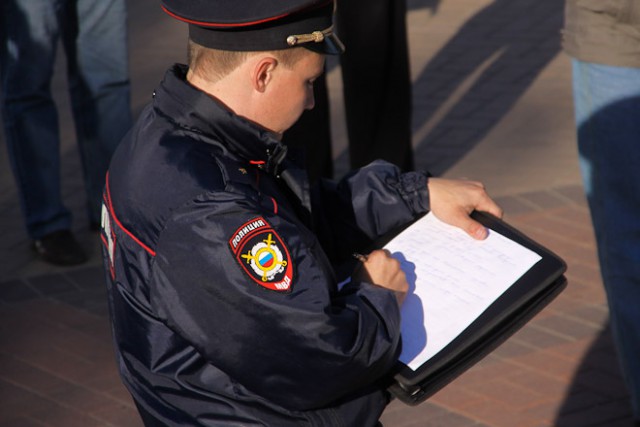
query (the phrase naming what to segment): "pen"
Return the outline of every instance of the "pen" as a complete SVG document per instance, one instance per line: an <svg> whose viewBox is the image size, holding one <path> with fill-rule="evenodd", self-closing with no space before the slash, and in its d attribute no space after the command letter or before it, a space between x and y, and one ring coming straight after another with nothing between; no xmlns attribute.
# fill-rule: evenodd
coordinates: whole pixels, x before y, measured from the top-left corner
<svg viewBox="0 0 640 427"><path fill-rule="evenodd" d="M353 257L359 261L364 263L365 262L367 261L368 257L368 256L363 254L357 253L353 253Z"/></svg>

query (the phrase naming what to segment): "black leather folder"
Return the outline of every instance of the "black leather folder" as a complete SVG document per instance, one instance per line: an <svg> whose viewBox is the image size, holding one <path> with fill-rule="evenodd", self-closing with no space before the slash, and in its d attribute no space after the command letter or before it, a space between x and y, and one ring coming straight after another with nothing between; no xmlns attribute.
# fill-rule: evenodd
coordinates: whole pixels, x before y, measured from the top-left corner
<svg viewBox="0 0 640 427"><path fill-rule="evenodd" d="M473 217L489 228L539 254L542 258L536 264L513 284L461 333L440 351L415 370L399 362L393 373L388 389L396 398L409 405L417 405L441 389L492 351L523 326L554 299L566 286L567 282L564 276L566 265L562 259L503 221L483 213L473 213Z"/></svg>

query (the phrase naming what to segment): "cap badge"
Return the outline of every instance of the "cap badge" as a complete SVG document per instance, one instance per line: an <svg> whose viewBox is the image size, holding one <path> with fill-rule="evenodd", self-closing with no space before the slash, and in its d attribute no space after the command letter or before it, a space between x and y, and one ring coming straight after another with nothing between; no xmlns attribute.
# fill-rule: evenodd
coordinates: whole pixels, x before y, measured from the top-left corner
<svg viewBox="0 0 640 427"><path fill-rule="evenodd" d="M312 42L319 43L323 42L326 36L332 34L332 27L331 27L321 31L314 31L311 33L307 34L289 35L286 40L289 46L295 46L301 44Z"/></svg>

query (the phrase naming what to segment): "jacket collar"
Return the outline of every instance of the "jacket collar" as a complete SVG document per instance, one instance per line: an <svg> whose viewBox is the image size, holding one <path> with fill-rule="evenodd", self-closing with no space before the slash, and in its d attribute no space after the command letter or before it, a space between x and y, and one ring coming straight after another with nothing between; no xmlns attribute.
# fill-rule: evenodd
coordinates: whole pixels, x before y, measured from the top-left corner
<svg viewBox="0 0 640 427"><path fill-rule="evenodd" d="M203 141L209 143L220 142L232 153L276 176L280 174L287 152L287 147L276 139L273 133L237 115L228 109L219 101L191 85L186 80L188 66L181 64L176 64L168 70L161 84L154 94L154 106L164 114L179 127L203 134Z"/></svg>
<svg viewBox="0 0 640 427"><path fill-rule="evenodd" d="M309 183L305 172L287 158L287 147L276 139L272 133L235 114L214 98L189 84L186 80L187 65L177 64L168 70L163 81L154 94L154 108L179 127L203 135L202 142L221 146L232 154L281 179L296 196L307 211L311 211Z"/></svg>

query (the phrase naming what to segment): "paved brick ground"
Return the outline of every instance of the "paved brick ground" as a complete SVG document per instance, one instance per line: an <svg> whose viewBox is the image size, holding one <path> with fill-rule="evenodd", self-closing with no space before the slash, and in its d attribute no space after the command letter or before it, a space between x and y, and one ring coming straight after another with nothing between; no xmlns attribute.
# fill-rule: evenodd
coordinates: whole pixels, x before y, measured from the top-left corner
<svg viewBox="0 0 640 427"><path fill-rule="evenodd" d="M543 427L631 426L627 395L618 369L608 326L608 314L598 270L592 229L580 184L575 151L568 60L559 50L563 0L409 0L408 20L415 94L414 133L418 166L449 176L463 176L482 180L504 208L507 220L567 260L569 287L552 304L492 354L421 405L412 408L394 401L382 416L385 427ZM84 267L63 269L49 266L33 258L22 226L13 181L8 169L5 148L0 149L0 394L0 426L111 427L142 426L117 375L112 352L97 237L86 230L80 174L60 61L54 86L61 108L64 195L77 220L74 227L92 259ZM130 2L131 49L134 111L139 111L169 63L183 60L185 29L162 16L154 0ZM347 164L338 67L328 74L334 106L332 113L337 171L344 171Z"/></svg>

